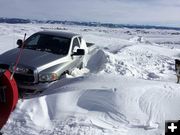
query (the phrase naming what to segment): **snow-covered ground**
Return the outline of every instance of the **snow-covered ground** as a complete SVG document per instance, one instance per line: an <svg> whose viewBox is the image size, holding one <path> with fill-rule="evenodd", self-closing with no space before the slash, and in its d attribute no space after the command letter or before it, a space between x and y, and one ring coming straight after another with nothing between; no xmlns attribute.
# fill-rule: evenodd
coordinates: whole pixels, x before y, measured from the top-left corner
<svg viewBox="0 0 180 135"><path fill-rule="evenodd" d="M114 29L99 27L94 27L41 24L0 24L0 54L9 49L16 47L16 40L23 37L24 32L29 36L33 33L40 30L49 29L68 31L82 34L88 42L95 42L95 48L91 53L86 56L87 66L81 70L75 70L72 75L68 75L46 91L40 96L29 99L19 100L17 107L11 116L8 122L3 129L5 135L164 135L164 120L174 120L179 119L180 113L180 84L176 84L176 78L174 68L174 58L180 58L180 31L170 30L159 30L153 29L149 30L131 29Z"/></svg>

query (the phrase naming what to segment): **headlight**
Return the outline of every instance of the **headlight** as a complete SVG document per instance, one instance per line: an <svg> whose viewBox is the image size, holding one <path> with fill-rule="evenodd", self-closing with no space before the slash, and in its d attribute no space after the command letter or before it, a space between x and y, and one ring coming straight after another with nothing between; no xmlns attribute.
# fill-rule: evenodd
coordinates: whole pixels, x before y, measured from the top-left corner
<svg viewBox="0 0 180 135"><path fill-rule="evenodd" d="M47 73L43 74L40 74L39 77L39 81L42 82L49 82L53 81L58 80L58 75L55 73Z"/></svg>

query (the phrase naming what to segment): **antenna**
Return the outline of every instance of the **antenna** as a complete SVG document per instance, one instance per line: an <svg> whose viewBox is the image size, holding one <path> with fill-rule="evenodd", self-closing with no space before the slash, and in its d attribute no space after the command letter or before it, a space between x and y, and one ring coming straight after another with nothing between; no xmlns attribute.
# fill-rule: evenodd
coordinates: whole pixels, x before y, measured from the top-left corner
<svg viewBox="0 0 180 135"><path fill-rule="evenodd" d="M14 65L12 74L10 78L11 81L13 77L15 72L16 72L17 66L20 60L20 58L22 54L25 42L26 37L26 33L25 32L24 37L20 50L18 55L16 59L15 65Z"/></svg>

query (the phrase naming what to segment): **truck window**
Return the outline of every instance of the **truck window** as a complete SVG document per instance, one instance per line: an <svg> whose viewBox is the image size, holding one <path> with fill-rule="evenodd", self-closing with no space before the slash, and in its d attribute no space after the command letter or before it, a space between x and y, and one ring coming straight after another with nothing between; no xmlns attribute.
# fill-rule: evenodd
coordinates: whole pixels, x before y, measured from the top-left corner
<svg viewBox="0 0 180 135"><path fill-rule="evenodd" d="M79 42L81 45L81 42L82 38L80 37L78 37Z"/></svg>
<svg viewBox="0 0 180 135"><path fill-rule="evenodd" d="M69 50L70 44L70 39L68 38L61 37L52 35L37 33L39 34L35 34L28 38L25 42L25 47L23 48L37 50L41 51L45 51L51 53L63 55L67 55Z"/></svg>
<svg viewBox="0 0 180 135"><path fill-rule="evenodd" d="M25 45L28 45L33 46L34 44L34 46L37 45L38 41L39 41L40 35L35 35L37 34L34 35L26 41L27 44Z"/></svg>
<svg viewBox="0 0 180 135"><path fill-rule="evenodd" d="M79 43L78 38L76 38L73 40L72 51L72 52L76 52L77 49L80 48L80 44Z"/></svg>

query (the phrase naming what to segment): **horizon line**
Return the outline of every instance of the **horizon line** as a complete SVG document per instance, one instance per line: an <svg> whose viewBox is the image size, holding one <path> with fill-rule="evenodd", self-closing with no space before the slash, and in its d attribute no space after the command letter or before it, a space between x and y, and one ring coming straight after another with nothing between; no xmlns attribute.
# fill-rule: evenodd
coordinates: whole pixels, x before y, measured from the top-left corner
<svg viewBox="0 0 180 135"><path fill-rule="evenodd" d="M10 24L21 23L41 23L58 24L75 25L81 25L86 26L97 27L98 25L102 27L115 28L127 28L134 29L132 28L149 29L154 29L152 28L159 29L176 30L180 30L180 27L176 26L169 26L157 25L141 24L128 24L116 23L104 22L88 21L80 21L66 20L62 20L46 19L30 19L11 17L0 17L0 23L6 23ZM14 19L14 22L10 22L13 21Z"/></svg>

